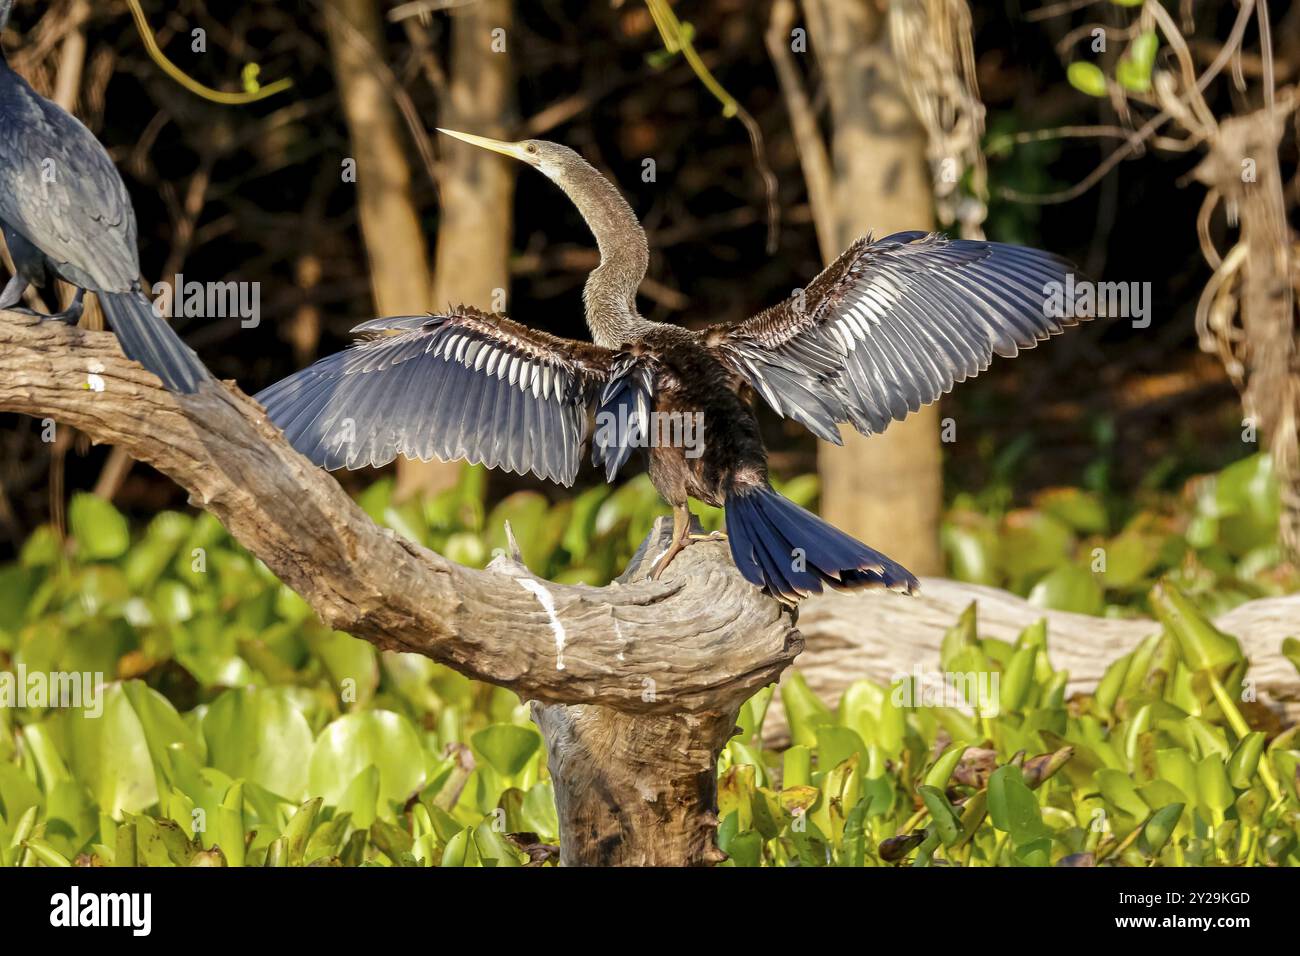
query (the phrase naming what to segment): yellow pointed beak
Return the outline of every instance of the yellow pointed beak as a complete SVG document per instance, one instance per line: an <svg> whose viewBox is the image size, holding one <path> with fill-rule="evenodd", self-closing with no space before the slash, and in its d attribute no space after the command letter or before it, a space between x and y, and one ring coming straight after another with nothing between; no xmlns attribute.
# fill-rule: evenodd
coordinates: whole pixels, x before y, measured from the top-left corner
<svg viewBox="0 0 1300 956"><path fill-rule="evenodd" d="M505 142L481 136L440 128L436 128L439 132L473 145L502 154L530 165L536 165L536 156L528 153L521 144Z"/></svg>

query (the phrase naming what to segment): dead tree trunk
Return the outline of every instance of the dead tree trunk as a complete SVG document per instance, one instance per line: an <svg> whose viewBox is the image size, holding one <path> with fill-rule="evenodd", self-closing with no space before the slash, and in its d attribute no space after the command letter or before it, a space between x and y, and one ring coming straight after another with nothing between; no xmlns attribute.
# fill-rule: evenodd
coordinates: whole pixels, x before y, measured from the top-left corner
<svg viewBox="0 0 1300 956"><path fill-rule="evenodd" d="M1280 539L1289 554L1300 557L1300 321L1295 304L1300 285L1300 268L1293 262L1295 238L1288 222L1284 186L1278 151L1288 115L1300 100L1292 98L1284 108L1227 117L1218 127L1207 156L1195 170L1196 177L1228 204L1229 218L1241 222L1239 244L1218 268L1213 286L1221 296L1211 324L1219 331L1230 325L1231 310L1222 303L1239 302L1240 336L1228 330L1224 342L1236 338L1235 346L1221 349L1231 377L1241 390L1247 419L1260 426L1278 473L1282 504Z"/></svg>
<svg viewBox="0 0 1300 956"><path fill-rule="evenodd" d="M163 471L190 493L190 502L213 513L237 540L307 601L326 625L388 649L423 654L472 678L504 686L532 701L547 743L560 812L562 857L565 864L707 864L720 858L714 844L716 759L746 698L777 679L803 647L788 611L741 579L723 542L702 543L683 552L662 581L647 581L644 560L635 561L622 581L600 589L539 581L514 559L499 559L487 571L465 568L373 524L330 476L293 451L259 406L232 385L210 385L191 397L164 392L157 378L123 357L112 335L0 312L0 411L54 418ZM643 552L657 555L663 538L652 536Z"/></svg>

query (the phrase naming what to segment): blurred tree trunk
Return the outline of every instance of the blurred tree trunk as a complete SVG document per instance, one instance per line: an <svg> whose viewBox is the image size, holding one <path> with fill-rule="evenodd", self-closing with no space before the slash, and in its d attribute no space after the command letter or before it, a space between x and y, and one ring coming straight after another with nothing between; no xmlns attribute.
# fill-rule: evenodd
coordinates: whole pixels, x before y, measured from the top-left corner
<svg viewBox="0 0 1300 956"><path fill-rule="evenodd" d="M899 66L890 50L887 17L872 0L804 0L811 44L824 77L830 108L834 230L837 251L871 230L879 237L903 229L928 229L934 226L932 186L925 153L926 137L913 115L899 81ZM844 448L823 445L819 450L823 515L836 526L887 551L916 574L938 574L942 568L938 532L943 497L937 405L931 405L878 436L865 438L849 427L843 428Z"/></svg>
<svg viewBox="0 0 1300 956"><path fill-rule="evenodd" d="M378 316L426 312L432 305L428 252L411 189L412 173L399 116L382 76L372 67L375 60L385 60L384 30L378 0L327 0L326 25L340 99L349 130L355 170L359 219L368 259L372 293ZM457 466L434 462L427 465L398 460L399 485L413 468L421 473L420 485L450 484L457 472Z"/></svg>
<svg viewBox="0 0 1300 956"><path fill-rule="evenodd" d="M512 213L515 167L513 161L470 146L445 142L439 169L441 212L437 235L432 299L435 309L463 303L489 311L507 311ZM512 0L483 0L451 11L451 60L448 80L440 96L440 126L501 139L508 138L513 99L513 76L508 45L512 16ZM420 489L437 490L426 469L399 471L398 496Z"/></svg>

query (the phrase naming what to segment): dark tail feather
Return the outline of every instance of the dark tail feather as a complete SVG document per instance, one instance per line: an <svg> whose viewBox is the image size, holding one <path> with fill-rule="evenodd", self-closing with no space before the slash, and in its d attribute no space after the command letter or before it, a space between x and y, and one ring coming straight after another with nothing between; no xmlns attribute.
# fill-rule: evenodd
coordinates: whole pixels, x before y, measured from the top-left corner
<svg viewBox="0 0 1300 956"><path fill-rule="evenodd" d="M125 354L158 376L170 391L193 394L210 375L195 353L184 343L166 321L154 313L153 306L143 294L137 291L126 293L98 293L99 302Z"/></svg>
<svg viewBox="0 0 1300 956"><path fill-rule="evenodd" d="M827 587L844 590L882 587L912 593L920 584L909 571L765 486L747 488L729 495L725 501L727 530L734 560L744 578L790 604L808 595L822 592Z"/></svg>

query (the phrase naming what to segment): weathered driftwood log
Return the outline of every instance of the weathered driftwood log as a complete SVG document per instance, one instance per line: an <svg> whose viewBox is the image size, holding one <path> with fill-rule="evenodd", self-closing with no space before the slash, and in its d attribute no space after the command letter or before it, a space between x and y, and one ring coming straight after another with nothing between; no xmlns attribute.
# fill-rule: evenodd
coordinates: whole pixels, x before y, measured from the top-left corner
<svg viewBox="0 0 1300 956"><path fill-rule="evenodd" d="M113 336L0 311L0 409L73 425L98 442L110 442L164 472L189 492L192 503L213 513L244 546L309 603L325 624L386 648L423 654L474 678L504 686L537 703L536 718L546 738L560 811L563 862L570 864L703 864L717 860L713 779L717 754L731 733L739 706L757 689L774 681L803 647L789 613L742 581L721 542L688 548L659 583L646 581L640 561L624 582L598 588L541 582L508 558L488 570L466 569L371 522L332 478L294 451L256 403L230 384L213 383L190 397L167 393L154 376L123 357Z"/></svg>
<svg viewBox="0 0 1300 956"><path fill-rule="evenodd" d="M890 593L829 594L804 602L797 623L807 645L795 665L812 689L832 707L850 682L866 677L885 684L897 675L938 669L941 638L971 601L977 601L980 635L1013 641L1025 627L1044 617L1048 622L1048 647L1053 666L1069 671L1068 693L1093 690L1107 666L1160 627L1149 619L1115 620L1044 609L999 589L924 577L919 594L910 598ZM1300 594L1245 603L1215 620L1220 629L1238 637L1252 665L1249 671L1262 700L1292 721L1300 719L1300 673L1281 653L1283 638L1300 634L1300 598ZM779 699L774 701L763 730L768 741L779 745L789 737Z"/></svg>

